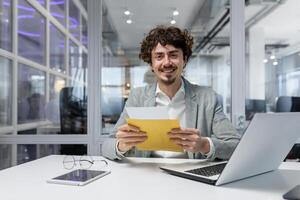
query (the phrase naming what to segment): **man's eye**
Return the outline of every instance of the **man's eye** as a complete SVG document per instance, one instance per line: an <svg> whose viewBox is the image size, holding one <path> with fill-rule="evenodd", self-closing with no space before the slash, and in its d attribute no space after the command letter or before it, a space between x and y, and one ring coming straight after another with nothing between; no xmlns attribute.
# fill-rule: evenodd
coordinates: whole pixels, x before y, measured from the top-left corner
<svg viewBox="0 0 300 200"><path fill-rule="evenodd" d="M179 56L177 54L173 54L169 56L172 58L177 58Z"/></svg>

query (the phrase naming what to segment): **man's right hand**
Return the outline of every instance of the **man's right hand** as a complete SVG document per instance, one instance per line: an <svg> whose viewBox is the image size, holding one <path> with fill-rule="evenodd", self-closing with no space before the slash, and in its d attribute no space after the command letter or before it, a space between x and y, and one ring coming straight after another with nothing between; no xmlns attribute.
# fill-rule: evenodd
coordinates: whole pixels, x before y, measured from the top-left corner
<svg viewBox="0 0 300 200"><path fill-rule="evenodd" d="M117 147L119 151L124 152L126 152L131 149L138 144L144 142L147 138L147 134L139 129L140 128L131 125L125 124L118 128L118 133L117 131L116 136L118 143Z"/></svg>

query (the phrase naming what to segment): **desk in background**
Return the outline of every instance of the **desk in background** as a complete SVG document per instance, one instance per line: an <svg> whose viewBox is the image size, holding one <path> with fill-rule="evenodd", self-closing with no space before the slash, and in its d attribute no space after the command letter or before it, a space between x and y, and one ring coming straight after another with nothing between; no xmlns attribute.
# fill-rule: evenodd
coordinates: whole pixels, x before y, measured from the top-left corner
<svg viewBox="0 0 300 200"><path fill-rule="evenodd" d="M63 168L62 162L64 156L53 155L4 170L0 171L0 198L7 200L17 200L21 199L40 200L57 200L61 199L84 200L116 199L129 200L149 200L168 199L172 200L195 199L215 200L222 199L239 199L248 200L282 199L282 194L289 190L294 186L300 183L300 163L292 162L288 162L282 163L279 170L268 173L221 186L214 186L170 175L161 171L158 167L167 162L173 163L185 161L188 162L195 162L195 160L190 160L142 158L136 158L132 159L127 163L119 163L108 160L112 173L89 184L83 187L77 186L50 184L46 183L46 180L69 171ZM95 159L100 159L100 157L95 157Z"/></svg>

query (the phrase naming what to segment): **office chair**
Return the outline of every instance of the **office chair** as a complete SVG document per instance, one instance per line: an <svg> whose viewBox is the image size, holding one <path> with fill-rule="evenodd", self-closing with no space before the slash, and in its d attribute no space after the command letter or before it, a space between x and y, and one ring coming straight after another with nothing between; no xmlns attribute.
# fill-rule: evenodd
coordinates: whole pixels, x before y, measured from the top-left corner
<svg viewBox="0 0 300 200"><path fill-rule="evenodd" d="M246 120L251 120L253 117L255 113L265 113L266 111L266 101L263 99L246 99L246 105L245 109L246 113Z"/></svg>
<svg viewBox="0 0 300 200"><path fill-rule="evenodd" d="M276 112L300 112L300 97L292 96L279 96L276 103Z"/></svg>
<svg viewBox="0 0 300 200"><path fill-rule="evenodd" d="M74 96L74 87L64 87L60 92L59 102L60 114L60 122L61 130L60 134L87 134L87 99L85 95L81 98ZM69 144L71 145L61 145L61 154L70 155L82 155L87 154L87 149L86 145L75 145Z"/></svg>
<svg viewBox="0 0 300 200"><path fill-rule="evenodd" d="M296 96L279 96L276 103L276 112L300 112L300 97ZM295 144L287 156L286 159L300 159L300 144Z"/></svg>

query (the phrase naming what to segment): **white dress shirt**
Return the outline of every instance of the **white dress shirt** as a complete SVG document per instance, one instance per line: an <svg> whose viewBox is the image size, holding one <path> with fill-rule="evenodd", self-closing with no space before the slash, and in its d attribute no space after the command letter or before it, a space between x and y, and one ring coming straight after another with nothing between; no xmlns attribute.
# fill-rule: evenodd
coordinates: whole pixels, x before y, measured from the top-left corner
<svg viewBox="0 0 300 200"><path fill-rule="evenodd" d="M171 99L160 89L158 83L157 85L155 94L155 98L156 106L167 106L168 109L169 119L179 119L180 123L180 127L185 128L186 126L185 97L185 93L184 84L182 80L181 85L181 86L172 99ZM161 151L154 151L153 154L154 157L176 158L187 158L187 154L182 152Z"/></svg>
<svg viewBox="0 0 300 200"><path fill-rule="evenodd" d="M168 108L169 119L179 119L181 128L189 128L187 127L186 126L186 115L185 94L184 83L182 79L181 84L181 86L172 99L171 99L160 89L158 83L157 85L155 95L156 99L156 106L167 106ZM187 156L186 152L181 152L161 151L154 151L153 154L154 157L175 158L187 158ZM209 140L210 146L210 151L206 154L204 154L208 157L212 156L215 150L211 139L207 138Z"/></svg>

